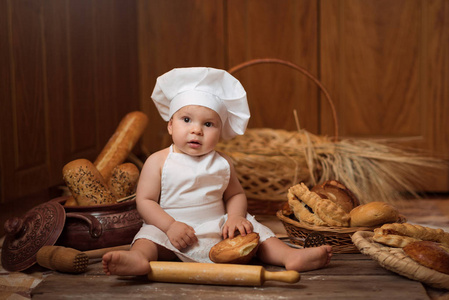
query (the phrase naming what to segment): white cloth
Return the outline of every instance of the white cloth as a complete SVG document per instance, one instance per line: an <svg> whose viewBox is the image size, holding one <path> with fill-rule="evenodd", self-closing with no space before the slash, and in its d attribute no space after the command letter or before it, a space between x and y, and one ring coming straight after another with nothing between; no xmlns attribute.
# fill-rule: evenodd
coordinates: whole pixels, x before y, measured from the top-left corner
<svg viewBox="0 0 449 300"><path fill-rule="evenodd" d="M221 137L224 139L230 139L238 135L242 135L245 131L250 117L250 113L247 101L246 92L241 84L237 79L227 72L219 69L204 67L194 67L192 68L176 68L158 77L156 83L155 87L151 96L161 116L165 121L169 121L173 114L182 107L189 105L198 105L207 107L217 112L221 119L222 123L222 130Z"/></svg>
<svg viewBox="0 0 449 300"><path fill-rule="evenodd" d="M155 226L144 224L133 240L144 238L150 240L171 250L183 261L211 262L208 255L211 247L222 240L222 227L226 221L227 217L222 197L224 192L228 185L230 176L230 167L228 161L217 152L213 151L201 157L193 157L185 154L173 152L170 146L170 152L164 164L162 172L160 206L177 221L183 222L193 227L199 242L180 251L171 244L166 234ZM247 219L252 223L255 232L259 233L261 242L276 235L270 229L256 221L254 217L248 214Z"/></svg>

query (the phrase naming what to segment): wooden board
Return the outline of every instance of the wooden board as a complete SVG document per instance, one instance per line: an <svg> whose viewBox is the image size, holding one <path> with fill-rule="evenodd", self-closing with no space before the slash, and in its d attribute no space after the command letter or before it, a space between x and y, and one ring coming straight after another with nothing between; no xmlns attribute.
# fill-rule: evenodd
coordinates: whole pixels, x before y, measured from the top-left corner
<svg viewBox="0 0 449 300"><path fill-rule="evenodd" d="M410 280L386 270L362 254L336 254L329 267L322 269L303 273L300 282L293 284L289 284L277 282L266 282L262 287L244 287L201 285L179 284L150 282L144 277L129 277L107 276L102 273L100 263L92 264L87 273L79 275L71 275L54 272L45 278L41 284L32 291L32 299L69 299L79 297L82 290L83 298L102 299L131 299L135 298L158 299L186 298L205 299L214 299L218 296L222 299L274 299L281 296L285 299L299 298L304 299L346 299L350 298L365 299L429 299L423 286L418 282ZM284 269L267 265L267 270L274 271Z"/></svg>

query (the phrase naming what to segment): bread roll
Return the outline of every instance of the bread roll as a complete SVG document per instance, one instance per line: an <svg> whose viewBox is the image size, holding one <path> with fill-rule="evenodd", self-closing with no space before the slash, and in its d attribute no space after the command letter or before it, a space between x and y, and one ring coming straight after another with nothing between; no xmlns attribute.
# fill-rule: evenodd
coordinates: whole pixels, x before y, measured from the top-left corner
<svg viewBox="0 0 449 300"><path fill-rule="evenodd" d="M123 163L130 153L143 133L146 126L147 126L148 120L147 116L143 113L139 111L135 111L129 113L122 119L114 133L95 161L94 164L107 182L112 174L112 170L118 165Z"/></svg>
<svg viewBox="0 0 449 300"><path fill-rule="evenodd" d="M209 253L209 257L213 262L218 263L247 264L255 254L258 248L259 242L259 234L254 232L251 233L244 236L240 235L233 238L232 239L228 238L218 243L212 247Z"/></svg>
<svg viewBox="0 0 449 300"><path fill-rule="evenodd" d="M321 198L325 198L330 200L335 203L341 206L342 209L347 213L348 213L354 208L360 205L360 203L356 196L344 185L336 180L328 180L319 185L314 186L310 191L317 193Z"/></svg>
<svg viewBox="0 0 449 300"><path fill-rule="evenodd" d="M419 241L411 243L403 248L404 252L412 259L418 263L424 266L432 269L442 273L449 274L449 253L444 250L437 243L430 241Z"/></svg>
<svg viewBox="0 0 449 300"><path fill-rule="evenodd" d="M113 169L111 176L109 180L108 185L110 189L117 199L123 198L133 194L136 188L139 176L139 170L135 164L129 163L125 163L119 165Z"/></svg>
<svg viewBox="0 0 449 300"><path fill-rule="evenodd" d="M63 178L67 186L80 206L101 205L104 204L112 204L116 202L116 199L108 187L101 174L89 160L85 159L78 159L66 164L63 168Z"/></svg>
<svg viewBox="0 0 449 300"><path fill-rule="evenodd" d="M396 222L399 218L399 213L397 209L390 204L383 202L377 201L379 202L372 202L362 205L355 207L350 213L350 227L371 227L381 225L387 223L392 223Z"/></svg>

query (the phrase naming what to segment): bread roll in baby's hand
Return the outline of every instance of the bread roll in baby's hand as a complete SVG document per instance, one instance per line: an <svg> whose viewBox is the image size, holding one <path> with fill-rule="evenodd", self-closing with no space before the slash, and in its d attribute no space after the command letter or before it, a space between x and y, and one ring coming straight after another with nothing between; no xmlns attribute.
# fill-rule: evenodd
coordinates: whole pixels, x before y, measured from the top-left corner
<svg viewBox="0 0 449 300"><path fill-rule="evenodd" d="M253 258L257 251L259 244L259 233L252 232L244 236L238 235L233 238L228 238L218 243L212 247L209 253L209 257L213 262L218 263L242 264L246 264Z"/></svg>

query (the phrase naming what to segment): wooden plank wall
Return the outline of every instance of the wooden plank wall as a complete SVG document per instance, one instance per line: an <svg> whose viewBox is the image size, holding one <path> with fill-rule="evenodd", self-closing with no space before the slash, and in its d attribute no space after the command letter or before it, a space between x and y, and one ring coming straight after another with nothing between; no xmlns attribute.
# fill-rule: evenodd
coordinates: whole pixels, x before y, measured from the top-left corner
<svg viewBox="0 0 449 300"><path fill-rule="evenodd" d="M139 109L139 82L137 40L137 7L135 1L77 0L22 0L18 1L0 0L0 48L1 70L0 90L1 98L0 109L3 113L1 120L1 201L9 201L41 191L62 182L62 166L73 159L82 157L93 160L112 134L121 118L128 112Z"/></svg>
<svg viewBox="0 0 449 300"><path fill-rule="evenodd" d="M276 1L272 0L180 1L139 1L139 57L142 62L141 101L143 110L151 115L154 128L145 137L144 144L149 153L159 149L158 141L166 132L165 124L161 121L150 99L156 77L174 67L193 66L209 66L227 69L250 59L271 57L287 60L305 68L320 79L329 92L336 106L341 137L394 139L404 146L421 149L440 158L449 159L449 146L448 121L444 116L449 115L449 58L449 2L442 0L431 1L417 0L378 1L366 0ZM315 85L302 75L282 66L258 65L235 74L247 89L252 116L249 126L296 130L293 111L297 109L301 126L315 134L332 135L334 126L330 107ZM427 189L433 191L449 191L449 173L446 169L425 177Z"/></svg>
<svg viewBox="0 0 449 300"><path fill-rule="evenodd" d="M397 140L404 146L422 150L440 158L449 159L449 123L446 117L449 112L449 25L449 1L432 1L361 1L355 0L339 1L325 0L321 2L321 23L320 72L323 83L329 88L337 108L342 136L361 138L384 138ZM439 172L434 171L429 174L422 172L422 181L427 191L449 191L449 173L447 167Z"/></svg>
<svg viewBox="0 0 449 300"><path fill-rule="evenodd" d="M166 1L157 0L153 1L139 1L139 55L141 63L141 107L149 115L154 128L145 135L144 145L150 154L160 148L158 142L166 133L165 123L161 120L150 98L157 77L175 67L200 66L208 66L227 69L240 63L254 58L275 57L299 64L316 74L318 70L317 9L317 1ZM235 74L248 91L252 115L249 126L295 129L293 109L297 109L301 117L301 125L314 132L318 131L319 123L317 117L318 108L320 104L317 98L317 88L301 74L282 66L273 66L259 65L249 70L243 70Z"/></svg>
<svg viewBox="0 0 449 300"><path fill-rule="evenodd" d="M402 138L407 144L449 160L448 116L449 112L449 2L444 0L339 0L132 0L0 0L0 111L5 112L0 120L0 136L1 150L0 197L4 203L61 183L61 167L72 159L82 157L93 159L110 136L121 118L128 111L140 109L150 116L150 125L143 139L143 148L147 154L159 150L166 133L166 125L158 115L150 98L157 76L175 67L208 66L227 69L240 63L256 58L273 57L290 61L307 69L324 83L336 105L341 136L362 137ZM281 65L259 65L235 73L247 90L252 114L250 127L297 129L292 110L297 110L301 126L316 134L332 135L334 126L328 106L318 88L304 76ZM448 171L437 173L430 190L449 191Z"/></svg>

